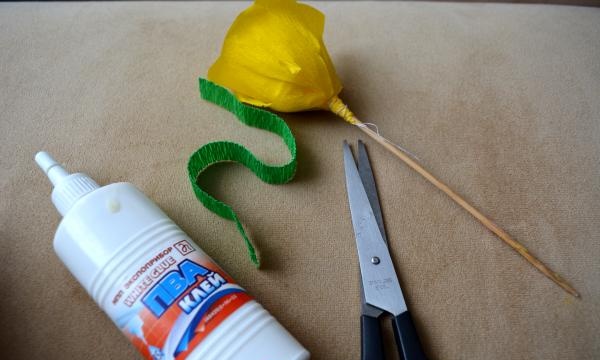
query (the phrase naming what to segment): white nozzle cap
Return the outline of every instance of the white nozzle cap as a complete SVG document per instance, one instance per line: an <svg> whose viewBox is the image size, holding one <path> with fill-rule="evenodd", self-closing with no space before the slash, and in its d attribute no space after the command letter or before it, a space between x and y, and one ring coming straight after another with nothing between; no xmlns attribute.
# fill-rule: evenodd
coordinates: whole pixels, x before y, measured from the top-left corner
<svg viewBox="0 0 600 360"><path fill-rule="evenodd" d="M52 200L59 212L64 216L75 203L83 196L100 187L97 183L88 176L82 173L70 174L55 160L46 152L42 151L35 154L35 161L48 177L54 186L52 193Z"/></svg>
<svg viewBox="0 0 600 360"><path fill-rule="evenodd" d="M44 172L48 177L55 187L61 180L69 175L67 171L54 159L45 151L39 151L35 156L35 160L38 165Z"/></svg>

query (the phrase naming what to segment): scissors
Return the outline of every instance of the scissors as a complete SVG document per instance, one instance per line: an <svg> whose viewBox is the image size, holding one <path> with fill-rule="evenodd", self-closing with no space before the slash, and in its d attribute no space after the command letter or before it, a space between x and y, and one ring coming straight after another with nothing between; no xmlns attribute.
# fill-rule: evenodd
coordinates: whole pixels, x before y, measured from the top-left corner
<svg viewBox="0 0 600 360"><path fill-rule="evenodd" d="M391 258L388 248L386 235L383 225L381 210L373 175L364 143L359 140L358 145L358 169L348 142L344 141L343 148L347 191L348 195L359 260L361 280L361 360L384 360L383 342L380 327L380 319L384 313L391 314L393 327L397 349L402 360L421 360L426 358L410 314L407 308Z"/></svg>

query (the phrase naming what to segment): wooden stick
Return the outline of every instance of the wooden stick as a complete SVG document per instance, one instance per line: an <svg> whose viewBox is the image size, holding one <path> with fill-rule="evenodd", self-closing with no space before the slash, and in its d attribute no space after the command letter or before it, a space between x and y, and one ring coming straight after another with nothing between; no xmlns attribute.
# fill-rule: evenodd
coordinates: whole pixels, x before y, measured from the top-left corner
<svg viewBox="0 0 600 360"><path fill-rule="evenodd" d="M479 211L452 190L445 184L439 180L396 146L380 135L372 130L359 120L352 115L350 121L347 120L360 128L365 133L391 152L435 186L446 194L478 220L488 229L496 235L517 252L542 273L570 294L576 297L581 297L576 290L556 273L549 268L534 256L530 254L526 248ZM339 112L335 112L339 115Z"/></svg>

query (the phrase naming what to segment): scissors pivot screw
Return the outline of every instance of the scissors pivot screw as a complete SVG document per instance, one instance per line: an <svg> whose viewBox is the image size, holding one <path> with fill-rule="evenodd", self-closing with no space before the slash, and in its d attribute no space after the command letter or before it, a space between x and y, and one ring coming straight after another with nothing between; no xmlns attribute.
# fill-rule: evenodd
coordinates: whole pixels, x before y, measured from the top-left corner
<svg viewBox="0 0 600 360"><path fill-rule="evenodd" d="M378 265L380 263L380 259L376 256L375 256L371 258L371 263L375 265Z"/></svg>

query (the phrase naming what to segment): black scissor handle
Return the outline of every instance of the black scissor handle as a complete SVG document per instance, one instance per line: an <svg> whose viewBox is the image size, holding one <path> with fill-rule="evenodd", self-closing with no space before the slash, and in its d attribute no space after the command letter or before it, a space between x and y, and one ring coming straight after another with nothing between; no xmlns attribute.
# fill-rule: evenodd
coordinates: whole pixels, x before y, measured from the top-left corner
<svg viewBox="0 0 600 360"><path fill-rule="evenodd" d="M427 359L424 353L417 333L410 314L408 310L392 319L395 338L401 360L425 360Z"/></svg>
<svg viewBox="0 0 600 360"><path fill-rule="evenodd" d="M361 360L385 360L383 349L383 343L379 318L362 315L361 318Z"/></svg>

